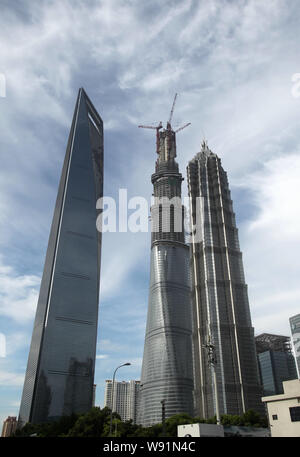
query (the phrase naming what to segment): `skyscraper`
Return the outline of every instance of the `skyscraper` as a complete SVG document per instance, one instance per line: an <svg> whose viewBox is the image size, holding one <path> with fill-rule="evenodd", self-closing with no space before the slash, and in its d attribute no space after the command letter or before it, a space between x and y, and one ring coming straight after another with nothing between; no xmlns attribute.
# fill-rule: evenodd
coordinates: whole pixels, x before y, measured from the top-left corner
<svg viewBox="0 0 300 457"><path fill-rule="evenodd" d="M104 406L106 406L119 414L122 420L125 421L131 420L136 424L137 416L137 412L139 397L140 381L133 380L127 381L114 381L113 398L112 400L112 380L106 380L105 392L104 397Z"/></svg>
<svg viewBox="0 0 300 457"><path fill-rule="evenodd" d="M39 423L56 419L63 415L86 412L92 407L98 312L101 242L101 233L96 230L96 201L103 195L103 122L82 87L78 95L59 186L46 256L28 361L19 416L19 425L29 422Z"/></svg>
<svg viewBox="0 0 300 457"><path fill-rule="evenodd" d="M290 323L293 344L296 361L297 365L298 377L300 377L300 314L298 314L293 316L289 319Z"/></svg>
<svg viewBox="0 0 300 457"><path fill-rule="evenodd" d="M183 226L183 207L181 201L181 184L183 179L175 160L176 154L176 143L175 134L169 121L165 130L161 131L161 123L157 128L157 158L155 172L152 176L152 181L154 188L154 202L151 208L152 232L150 282L149 298L142 370L138 423L148 426L162 421L162 403L164 399L166 417L179 413L193 413L193 400L192 393L193 389L190 288L189 259L189 250L185 242Z"/></svg>
<svg viewBox="0 0 300 457"><path fill-rule="evenodd" d="M284 393L283 388L283 381L297 379L297 371L294 357L292 353L290 337L286 336L269 334L265 333L255 337L256 349L257 353L260 377L264 396L282 394Z"/></svg>
<svg viewBox="0 0 300 457"><path fill-rule="evenodd" d="M14 434L17 428L17 418L15 417L8 416L6 420L3 423L3 425L1 437L9 437Z"/></svg>
<svg viewBox="0 0 300 457"><path fill-rule="evenodd" d="M195 397L196 415L206 418L216 415L216 400L218 400L220 414L241 414L250 408L263 413L263 406L260 399L261 394L253 330L249 308L247 287L245 283L242 258L227 176L217 155L212 153L204 141L201 150L189 163L187 169L191 222L191 256L193 316L193 334ZM216 362L217 398L215 394L212 366L207 363L207 354L204 348L210 338L215 348Z"/></svg>

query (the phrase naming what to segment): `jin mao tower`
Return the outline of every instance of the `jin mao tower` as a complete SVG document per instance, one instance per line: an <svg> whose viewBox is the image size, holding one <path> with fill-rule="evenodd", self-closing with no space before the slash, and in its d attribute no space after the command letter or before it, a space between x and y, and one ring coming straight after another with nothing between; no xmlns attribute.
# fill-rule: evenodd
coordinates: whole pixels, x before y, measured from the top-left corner
<svg viewBox="0 0 300 457"><path fill-rule="evenodd" d="M262 391L260 386L254 336L249 306L247 286L245 282L242 257L227 176L218 156L209 149L206 142L203 142L201 151L188 164L187 171L192 229L191 236L191 261L193 312L193 337L195 385L195 414L205 418L215 416L217 407L220 414L229 414L240 415L251 408L263 414L264 410L260 399ZM208 364L205 346L210 340L213 344L216 358L215 366L216 382L213 374L212 367Z"/></svg>

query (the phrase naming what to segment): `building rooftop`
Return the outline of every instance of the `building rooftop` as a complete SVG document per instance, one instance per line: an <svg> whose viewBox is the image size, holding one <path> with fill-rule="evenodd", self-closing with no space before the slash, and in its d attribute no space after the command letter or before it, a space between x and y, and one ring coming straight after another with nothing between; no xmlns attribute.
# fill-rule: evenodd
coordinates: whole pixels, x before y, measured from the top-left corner
<svg viewBox="0 0 300 457"><path fill-rule="evenodd" d="M269 350L287 352L291 352L291 340L289 336L277 335L267 333L263 333L255 337L255 341L256 345L257 353L261 353Z"/></svg>
<svg viewBox="0 0 300 457"><path fill-rule="evenodd" d="M270 402L286 400L294 398L298 398L300 401L300 379L293 379L295 380L284 381L283 384L284 393L282 394L271 396L262 397L262 402Z"/></svg>

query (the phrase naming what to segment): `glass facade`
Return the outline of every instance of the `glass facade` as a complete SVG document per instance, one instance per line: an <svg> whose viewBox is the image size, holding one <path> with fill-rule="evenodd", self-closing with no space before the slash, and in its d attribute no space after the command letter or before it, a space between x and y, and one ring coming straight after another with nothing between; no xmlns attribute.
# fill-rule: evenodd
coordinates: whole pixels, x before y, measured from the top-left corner
<svg viewBox="0 0 300 457"><path fill-rule="evenodd" d="M290 337L286 336L269 334L264 333L255 337L260 377L264 396L283 394L284 392L282 382L290 380L297 379L297 371L294 357L291 350Z"/></svg>
<svg viewBox="0 0 300 457"><path fill-rule="evenodd" d="M154 203L151 208L152 236L150 285L147 322L142 369L138 418L138 423L147 426L162 422L162 403L164 399L166 418L178 413L184 413L193 414L193 383L192 360L191 320L189 257L188 247L184 242L183 219L183 209L181 201L181 188L182 176L175 161L176 152L175 134L168 125L166 130L159 132L158 141L159 146L155 172L152 176L152 181L154 188ZM174 199L172 204L167 208L170 199Z"/></svg>
<svg viewBox="0 0 300 457"><path fill-rule="evenodd" d="M264 396L282 394L284 393L283 388L282 382L285 381L292 380L297 378L297 372L294 358L292 354L282 352L266 351L266 352L258 354L259 366L261 378L262 383L264 392Z"/></svg>
<svg viewBox="0 0 300 457"><path fill-rule="evenodd" d="M300 314L298 314L290 318L290 325L291 329L294 352L296 360L298 373L298 379L300 376Z"/></svg>
<svg viewBox="0 0 300 457"><path fill-rule="evenodd" d="M204 142L201 150L188 165L187 169L190 206L191 233L190 254L192 277L193 322L193 338L195 397L196 414L206 419L216 414L216 402L213 384L212 367L208 365L204 347L210 334L216 352L217 362L216 366L217 388L220 414L241 414L251 408L263 414L264 408L260 399L262 393L260 385L254 338L254 330L252 326L248 298L247 286L245 282L242 257L227 176L217 155L212 153Z"/></svg>
<svg viewBox="0 0 300 457"><path fill-rule="evenodd" d="M63 415L86 412L92 407L98 312L101 242L101 233L96 230L96 201L103 195L103 123L84 90L80 88L78 96L57 196L37 308L19 415L19 425L29 422L38 423L54 420Z"/></svg>

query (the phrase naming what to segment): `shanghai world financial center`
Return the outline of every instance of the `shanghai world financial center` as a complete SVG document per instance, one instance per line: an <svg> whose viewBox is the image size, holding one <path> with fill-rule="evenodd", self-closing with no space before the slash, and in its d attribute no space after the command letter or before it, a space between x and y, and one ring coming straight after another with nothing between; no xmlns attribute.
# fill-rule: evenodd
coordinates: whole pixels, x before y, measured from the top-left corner
<svg viewBox="0 0 300 457"><path fill-rule="evenodd" d="M96 201L103 195L103 123L84 90L80 88L77 100L60 181L41 284L19 415L19 425L29 422L36 423L48 422L61 416L87 412L92 406L98 312L101 242L101 233L96 230Z"/></svg>
<svg viewBox="0 0 300 457"><path fill-rule="evenodd" d="M166 402L166 417L176 413L201 414L206 420L216 413L216 401L211 372L203 347L210 333L216 346L217 360L217 387L222 413L241 414L249 407L261 412L260 393L254 339L242 262L226 176L217 157L206 149L188 165L188 179L192 218L198 210L192 205L197 197L202 198L205 208L202 231L204 238L196 243L192 240L189 247L185 243L183 227L176 234L172 223L175 212L182 213L181 194L182 177L175 162L176 152L175 133L168 122L167 128L160 133L161 123L157 129L157 146L158 158L152 180L156 197L170 198L177 196L180 200L170 217L171 225L168 234L160 224L160 205L155 203L150 210L153 218L157 211L159 223L152 235L150 292L142 374L140 423L145 426L160 422L162 402ZM97 200L103 196L103 122L84 90L80 88L77 100L60 181L43 272L19 415L19 424L49 422L70 414L87 412L92 408L97 335L98 311L100 283L101 231L97 230Z"/></svg>

